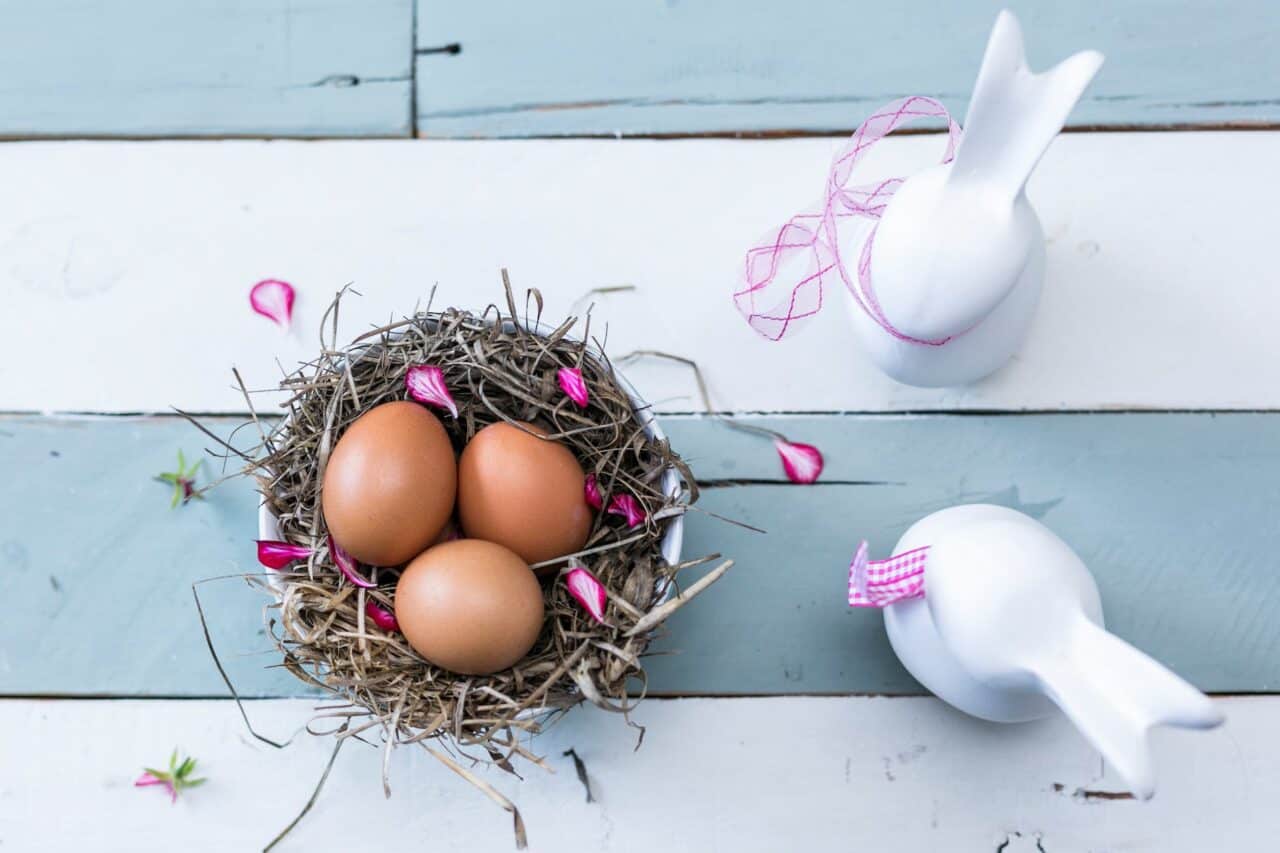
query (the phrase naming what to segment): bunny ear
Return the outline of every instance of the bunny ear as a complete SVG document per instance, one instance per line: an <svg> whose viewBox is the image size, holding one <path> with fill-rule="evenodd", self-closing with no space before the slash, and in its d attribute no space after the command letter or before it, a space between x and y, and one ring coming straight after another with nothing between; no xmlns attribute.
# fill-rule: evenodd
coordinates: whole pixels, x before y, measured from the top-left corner
<svg viewBox="0 0 1280 853"><path fill-rule="evenodd" d="M964 132L952 174L956 180L978 180L1004 187L1012 198L1019 194L1034 168L1103 63L1103 55L1094 50L1079 52L1043 74L1032 73L1027 62L1022 31L1016 17L1006 9L997 16L974 88L964 124Z"/></svg>
<svg viewBox="0 0 1280 853"><path fill-rule="evenodd" d="M1195 729L1211 729L1225 721L1221 710L1204 694L1153 659L1093 623L1082 619L1073 628L1069 644L1050 659L1032 661L1030 667L1052 698L1140 799L1149 799L1155 791L1155 776L1146 735L1151 726L1166 725Z"/></svg>

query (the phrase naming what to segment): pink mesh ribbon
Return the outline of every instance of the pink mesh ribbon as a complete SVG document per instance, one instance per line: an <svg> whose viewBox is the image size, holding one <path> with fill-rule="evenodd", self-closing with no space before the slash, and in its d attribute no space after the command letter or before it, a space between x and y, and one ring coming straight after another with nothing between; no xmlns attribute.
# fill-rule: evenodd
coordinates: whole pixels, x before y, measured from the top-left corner
<svg viewBox="0 0 1280 853"><path fill-rule="evenodd" d="M924 573L929 549L927 546L911 550L880 561L868 561L867 556L867 544L864 540L859 546L850 565L848 596L849 605L855 607L873 607L882 608L897 601L924 596Z"/></svg>
<svg viewBox="0 0 1280 853"><path fill-rule="evenodd" d="M944 118L948 125L948 141L942 164L952 161L962 131L940 102L930 98L914 96L890 102L862 123L835 156L826 183L824 199L767 234L746 253L741 279L734 295L735 305L751 327L770 340L780 340L797 324L817 314L823 306L824 289L833 276L838 276L862 310L895 339L920 345L941 346L951 338L932 340L915 338L898 331L885 316L873 291L870 263L875 227L868 232L858 260L856 280L850 275L840 252L838 226L842 220L858 217L879 221L889 200L905 180L898 176L867 185L846 186L859 159L877 142L903 124L922 118ZM782 269L793 260L808 260L800 277L782 274ZM789 287L789 295L778 298Z"/></svg>

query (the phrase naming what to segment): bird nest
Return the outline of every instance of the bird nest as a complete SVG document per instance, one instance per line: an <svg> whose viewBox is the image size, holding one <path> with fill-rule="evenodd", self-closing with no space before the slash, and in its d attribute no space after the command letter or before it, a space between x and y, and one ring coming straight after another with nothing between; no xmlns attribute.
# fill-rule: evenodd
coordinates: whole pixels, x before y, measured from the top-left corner
<svg viewBox="0 0 1280 853"><path fill-rule="evenodd" d="M267 608L268 630L290 673L342 700L317 711L338 741L379 739L388 756L395 746L417 744L477 786L513 814L518 846L524 846L524 829L515 806L469 767L488 762L513 773L513 757L543 764L530 748L529 738L582 700L626 716L647 689L642 659L656 631L668 616L725 572L726 562L677 594L678 572L719 555L673 564L663 558L664 537L698 497L694 476L665 438L655 437L649 412L637 406L600 346L591 344L589 311L581 337L570 337L579 319L571 317L552 329L541 324L542 297L530 290L520 316L508 284L506 313L493 304L481 312L428 309L364 333L342 348L337 343L338 294L322 322L321 354L282 379L285 416L272 424L254 414L262 444L251 451L237 451L257 480L264 503L278 522L279 538L309 550L309 557L256 581L276 599ZM386 402L407 399L406 371L423 363L440 367L458 409L458 417L441 419L457 451L483 427L499 421L536 423L573 452L585 472L595 475L606 509L612 494L631 494L644 510L644 520L636 527L602 508L596 512L588 541L580 552L551 561L561 570L544 572L545 623L533 649L510 669L484 676L458 675L427 662L398 632L381 629L365 614L368 600L392 613L398 569L364 568L377 588L357 588L333 563L319 489L330 452L347 427L364 412ZM603 621L593 618L570 594L562 575L572 566L584 566L608 591ZM589 393L589 406L579 409L557 386L557 370L579 367Z"/></svg>

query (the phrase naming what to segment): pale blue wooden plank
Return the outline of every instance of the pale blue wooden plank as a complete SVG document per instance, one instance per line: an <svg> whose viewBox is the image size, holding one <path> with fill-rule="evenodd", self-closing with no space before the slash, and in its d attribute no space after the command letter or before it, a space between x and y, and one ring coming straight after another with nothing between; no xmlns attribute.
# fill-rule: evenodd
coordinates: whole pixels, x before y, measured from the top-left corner
<svg viewBox="0 0 1280 853"><path fill-rule="evenodd" d="M908 693L920 690L890 655L877 614L851 611L844 604L846 561L861 536L882 556L912 520L955 502L983 500L1012 505L1043 519L1074 545L1098 577L1111 627L1207 690L1227 692L1280 690L1280 589L1273 556L1280 551L1280 414L1065 414L1013 416L800 416L760 421L822 446L829 460L823 486L779 485L776 459L767 443L700 418L667 418L663 425L709 487L703 507L769 529L764 537L695 513L689 518L687 554L721 551L739 560L731 574L673 620L657 649L678 653L650 659L651 689L674 694L811 693ZM222 688L203 646L188 586L195 578L257 570L252 554L256 501L248 483L229 483L205 502L169 511L165 488L148 478L171 467L178 446L195 453L204 440L178 419L0 419L0 561L0 597L11 604L0 622L0 694L220 695ZM209 585L206 604L216 639L237 682L248 695L293 695L303 691L288 675L263 669L273 658L245 655L262 650L260 598L235 580ZM753 483L731 488L729 478Z"/></svg>
<svg viewBox="0 0 1280 853"><path fill-rule="evenodd" d="M1280 73L1280 5L1271 0L1179 0L1122 0L1103 6L1042 0L985 0L963 3L934 0L891 2L689 0L685 2L605 3L578 0L547 5L513 1L469 4L419 0L418 48L459 43L460 54L426 54L418 59L420 134L439 137L850 130L879 103L904 94L937 95L961 118L995 13L1006 5L1018 13L1025 27L1032 66L1041 68L1087 46L1105 51L1109 62L1069 121L1074 126L1273 122L1280 118L1280 97L1274 83Z"/></svg>
<svg viewBox="0 0 1280 853"><path fill-rule="evenodd" d="M1280 690L1280 583L1274 570L1280 547L1280 414L1161 414L1155 413L913 417L797 417L772 421L770 425L827 450L826 481L853 481L820 489L787 485L710 491L707 507L771 531L763 538L737 528L698 523L694 549L712 547L742 559L733 578L702 609L674 615L664 647L683 649L679 655L652 660L652 681L665 691L705 693L842 692L899 693L916 689L891 654L878 616L843 607L849 558L859 538L869 539L873 558L887 556L900 534L918 518L958 502L987 502L1007 505L1041 519L1073 546L1098 577L1109 627L1210 692ZM774 462L751 436L680 419L665 424L674 446L687 449L700 476L728 468L732 477L752 479L770 472Z"/></svg>
<svg viewBox="0 0 1280 853"><path fill-rule="evenodd" d="M379 136L408 135L410 128L413 0L139 0L101 4L70 0L0 0L0 136L177 136L188 135Z"/></svg>

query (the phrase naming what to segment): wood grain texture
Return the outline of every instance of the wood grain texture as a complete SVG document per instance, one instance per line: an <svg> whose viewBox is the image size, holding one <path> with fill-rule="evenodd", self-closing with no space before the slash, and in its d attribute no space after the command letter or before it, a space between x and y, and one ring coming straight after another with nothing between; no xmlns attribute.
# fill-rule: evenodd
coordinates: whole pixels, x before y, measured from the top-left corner
<svg viewBox="0 0 1280 853"><path fill-rule="evenodd" d="M1145 804L1117 798L1122 785L1062 717L1017 727L986 724L960 715L933 699L795 697L790 699L652 700L633 715L647 729L642 747L619 716L580 708L531 744L555 773L520 763L523 781L498 771L480 773L522 809L533 853L713 852L1001 850L1005 853L1117 850L1162 853L1263 849L1280 828L1274 802L1280 795L1280 747L1274 734L1280 696L1219 699L1229 723L1213 733L1155 730L1152 740L1160 784L1155 799ZM329 756L329 741L304 735L282 752L249 739L232 703L224 701L8 701L0 701L0 797L0 839L15 850L170 850L179 837L184 851L258 850L273 837L303 804ZM381 794L381 752L355 741L344 748L314 809L278 850L370 849L398 853L423 849L507 853L513 848L508 816L420 749L399 749L391 756L391 799ZM210 782L172 807L160 792L130 787L142 765L163 761L176 744L198 758ZM248 712L261 731L283 738L310 718L312 702L251 702ZM594 799L588 803L567 750L572 748L584 763ZM74 756L74 773L50 757L51 744Z"/></svg>
<svg viewBox="0 0 1280 853"><path fill-rule="evenodd" d="M1274 47L1280 28L1280 7L1269 0L1239 0L1226 4L1205 0L1126 0L1098 8L1040 0L985 0L962 3L935 0L851 5L834 0L809 0L787 4L725 0L603 4L580 0L547 6L508 0L478 5L419 0L419 47L460 43L460 54L419 56L418 132L437 137L666 134L790 130L817 132L852 129L880 103L909 93L938 96L961 118L997 10L1012 7L1024 23L1032 66L1040 70L1079 50L1093 47L1107 54L1108 63L1069 121L1074 126L1273 122L1280 118L1280 101L1272 84L1280 67Z"/></svg>
<svg viewBox="0 0 1280 853"><path fill-rule="evenodd" d="M0 136L406 136L411 130L412 0L203 0L88 3L76 0L0 1Z"/></svg>
<svg viewBox="0 0 1280 853"><path fill-rule="evenodd" d="M1280 186L1279 133L1073 134L1055 141L1030 185L1050 242L1045 294L1027 344L1008 367L975 387L916 390L889 381L867 361L851 337L843 294L832 292L827 313L793 339L773 345L750 331L731 305L735 271L752 240L817 196L836 140L739 141L40 143L0 145L0 186L22 204L0 205L0 337L13 352L46 353L52 334L60 343L34 372L13 359L0 359L0 411L164 412L171 404L198 411L244 411L228 368L238 364L252 388L274 387L277 356L286 366L312 357L321 314L335 290L352 281L362 294L343 305L343 338L411 309L439 283L438 303L480 308L501 297L498 268L509 267L517 288L539 286L546 296L548 317L562 318L590 288L630 283L637 290L600 298L594 316L614 356L642 346L691 357L703 365L717 408L730 411L1042 410L1123 408L1268 409L1280 403L1280 361L1274 357L1274 319L1280 308L1274 261L1274 187ZM676 365L652 362L628 370L660 412L700 408L690 372ZM248 307L249 286L263 277L282 277L299 287L294 333L284 337ZM906 173L938 156L937 137L888 140L872 153L867 174Z"/></svg>
<svg viewBox="0 0 1280 853"><path fill-rule="evenodd" d="M0 12L0 136L385 136L411 133L414 85L421 134L453 137L849 130L879 102L906 93L934 94L961 114L998 2L956 4L933 0L849 7L834 0L812 0L787 6L714 0L678 3L557 3L550 7L511 1L465 4L419 0L416 61L412 0L303 0L98 3L2 0ZM1272 49L1280 14L1267 0L1233 2L1126 0L1098 14L1042 0L1011 3L1026 25L1032 62L1041 67L1087 46L1110 54L1102 76L1071 119L1077 125L1261 124L1280 119L1280 100L1266 84L1280 67Z"/></svg>
<svg viewBox="0 0 1280 853"><path fill-rule="evenodd" d="M1009 505L1042 519L1075 548L1097 576L1111 629L1210 692L1248 692L1280 689L1280 628L1272 617L1280 603L1273 570L1280 534L1273 510L1280 500L1280 415L1115 415L798 417L757 421L824 448L829 463L822 483L811 488L784 484L770 444L701 418L666 417L662 424L708 487L701 507L772 531L761 536L695 512L689 519L686 554L721 552L739 561L727 578L673 618L649 667L651 690L661 694L918 693L919 689L887 647L879 613L850 610L844 603L848 560L859 538L871 540L873 555L886 557L903 530L921 516L954 503L984 501ZM254 560L256 498L248 482L225 483L206 501L170 511L167 488L149 478L172 467L178 447L193 456L207 441L179 419L9 419L0 420L0 469L21 487L0 490L0 598L23 602L0 621L0 694L25 695L219 696L224 690L205 649L190 593L193 579L260 571ZM234 578L208 584L201 589L216 643L239 688L247 695L302 695L301 685L278 669L262 634L262 597Z"/></svg>

